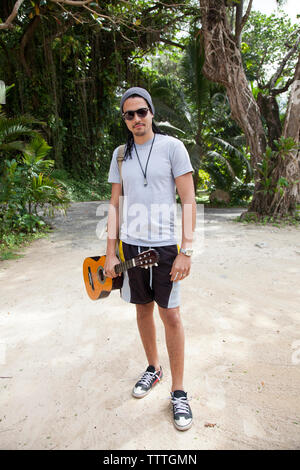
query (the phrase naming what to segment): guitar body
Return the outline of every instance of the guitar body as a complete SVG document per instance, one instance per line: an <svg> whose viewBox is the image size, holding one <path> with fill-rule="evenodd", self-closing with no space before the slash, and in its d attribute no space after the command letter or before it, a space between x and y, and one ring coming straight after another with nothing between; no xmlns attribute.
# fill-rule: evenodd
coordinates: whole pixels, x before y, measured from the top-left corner
<svg viewBox="0 0 300 470"><path fill-rule="evenodd" d="M83 274L86 290L89 297L93 300L104 298L108 296L112 290L121 289L123 282L123 272L129 269L138 267L147 269L152 266L157 264L159 257L158 252L154 249L148 249L135 257L114 266L115 273L121 273L121 275L114 278L107 277L104 273L104 268L106 256L97 256L85 258L83 264Z"/></svg>
<svg viewBox="0 0 300 470"><path fill-rule="evenodd" d="M86 290L90 298L94 300L107 297L113 289L121 289L123 282L123 274L114 278L106 277L104 274L104 268L106 256L98 256L85 258L83 265L83 274Z"/></svg>

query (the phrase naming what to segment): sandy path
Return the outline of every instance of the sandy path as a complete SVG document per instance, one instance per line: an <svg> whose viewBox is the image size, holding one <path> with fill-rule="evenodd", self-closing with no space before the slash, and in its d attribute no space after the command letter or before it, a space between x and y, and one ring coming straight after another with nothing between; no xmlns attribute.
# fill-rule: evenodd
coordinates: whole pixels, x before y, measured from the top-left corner
<svg viewBox="0 0 300 470"><path fill-rule="evenodd" d="M3 261L0 266L1 297L0 302L0 377L0 389L0 449L7 449L296 449L300 449L300 293L300 230L296 228L256 227L233 223L230 219L241 212L236 209L229 210L213 209L205 211L204 240L199 223L192 272L182 284L182 313L186 334L185 386L192 398L194 426L183 434L173 427L169 405L170 374L163 328L156 310L159 349L165 374L162 383L142 401L131 398L131 388L146 364L136 325L134 306L126 304L115 291L106 299L94 302L87 297L83 285L81 269L83 257L104 253L105 242L95 236L97 202L73 203L66 218L56 217L57 230L48 238L35 241L25 252L25 257L15 261ZM207 428L206 423L216 424Z"/></svg>

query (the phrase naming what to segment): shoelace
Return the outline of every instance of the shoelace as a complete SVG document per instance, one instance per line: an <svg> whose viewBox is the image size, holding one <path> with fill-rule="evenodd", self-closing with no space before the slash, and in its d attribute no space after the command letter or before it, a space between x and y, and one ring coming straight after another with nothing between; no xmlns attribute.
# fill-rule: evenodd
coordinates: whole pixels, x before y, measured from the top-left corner
<svg viewBox="0 0 300 470"><path fill-rule="evenodd" d="M176 413L174 414L181 413L188 413L190 412L189 408L188 399L185 397L180 397L178 398L174 397L170 399L175 408L174 412Z"/></svg>
<svg viewBox="0 0 300 470"><path fill-rule="evenodd" d="M140 384L148 386L150 385L153 378L155 376L160 380L158 376L157 377L157 372L151 372L147 371L143 374L142 378L137 382Z"/></svg>

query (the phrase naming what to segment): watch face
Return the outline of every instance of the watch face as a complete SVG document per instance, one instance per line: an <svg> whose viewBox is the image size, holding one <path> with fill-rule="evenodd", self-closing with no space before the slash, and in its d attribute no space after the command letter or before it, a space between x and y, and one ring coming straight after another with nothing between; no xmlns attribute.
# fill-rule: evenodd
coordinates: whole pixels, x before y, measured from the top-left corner
<svg viewBox="0 0 300 470"><path fill-rule="evenodd" d="M187 256L191 256L193 252L193 250L191 249L181 249L181 252Z"/></svg>

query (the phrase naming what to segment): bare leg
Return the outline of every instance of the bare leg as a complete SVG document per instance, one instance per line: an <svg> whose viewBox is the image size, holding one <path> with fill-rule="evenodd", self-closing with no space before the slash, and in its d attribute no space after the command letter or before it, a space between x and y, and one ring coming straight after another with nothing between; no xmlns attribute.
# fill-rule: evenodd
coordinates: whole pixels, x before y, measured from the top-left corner
<svg viewBox="0 0 300 470"><path fill-rule="evenodd" d="M146 355L149 365L153 365L157 371L160 368L158 356L156 341L156 329L153 315L154 307L154 301L146 304L136 304L137 322L141 339Z"/></svg>
<svg viewBox="0 0 300 470"><path fill-rule="evenodd" d="M184 390L183 385L184 361L184 332L180 314L180 310L179 307L173 308L164 308L158 307L159 309L160 316L164 324L167 348L169 357L172 380L172 391L179 390Z"/></svg>

